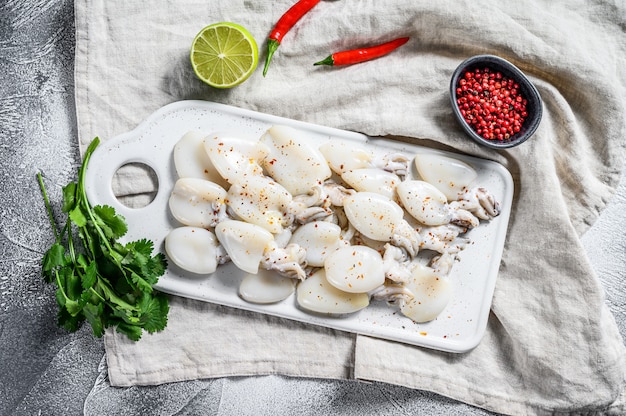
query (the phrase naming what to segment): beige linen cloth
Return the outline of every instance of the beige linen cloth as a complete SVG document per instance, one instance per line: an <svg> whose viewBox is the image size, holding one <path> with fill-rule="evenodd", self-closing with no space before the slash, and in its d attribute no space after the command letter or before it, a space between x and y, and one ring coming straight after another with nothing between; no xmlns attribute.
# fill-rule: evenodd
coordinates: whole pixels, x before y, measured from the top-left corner
<svg viewBox="0 0 626 416"><path fill-rule="evenodd" d="M265 79L259 68L247 82L231 90L214 90L196 79L187 60L191 40L203 26L220 21L234 21L248 28L258 41L261 61L265 55L265 39L279 16L293 4L293 0L157 1L86 0L76 2L76 106L81 149L96 135L105 140L132 129L162 105L185 99L202 99L366 134L415 138L421 144L462 152L500 162L512 172L516 188L509 229L486 335L479 346L466 354L449 354L174 297L167 329L135 343L108 331L105 340L110 380L114 386L149 385L198 378L268 374L321 378L373 380L432 391L493 411L514 414L535 414L603 409L622 414L626 349L604 301L603 291L582 249L580 237L602 210L617 184L624 162L626 98L626 6L623 2L554 1L393 1L355 0L321 1L284 39ZM500 55L518 65L536 84L544 101L544 118L534 138L520 147L502 151L488 150L469 141L453 119L447 92L452 71L466 57L486 53ZM400 36L411 36L409 43L385 58L354 66L337 68L315 67L311 64L338 50L370 44ZM131 172L124 182L128 193L150 192L152 184Z"/></svg>

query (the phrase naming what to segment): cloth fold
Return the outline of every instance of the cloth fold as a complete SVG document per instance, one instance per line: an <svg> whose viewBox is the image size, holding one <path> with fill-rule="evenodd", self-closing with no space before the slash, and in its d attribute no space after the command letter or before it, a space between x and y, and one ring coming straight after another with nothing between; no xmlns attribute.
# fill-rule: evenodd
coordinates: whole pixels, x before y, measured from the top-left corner
<svg viewBox="0 0 626 416"><path fill-rule="evenodd" d="M593 223L613 193L622 172L626 143L626 36L626 7L617 3L519 1L505 6L492 0L466 2L398 0L392 6L371 0L322 1L286 35L265 78L258 69L248 81L230 90L214 90L195 79L188 57L191 40L203 26L220 21L234 21L249 29L259 43L260 59L264 59L265 39L278 17L294 3L288 0L245 2L156 1L150 5L114 0L76 1L76 103L79 138L83 150L95 135L105 140L130 130L163 105L185 99L202 99L371 135L412 140L423 145L467 153L502 163L513 175L515 183L514 203L487 331L479 346L466 354L449 354L174 297L167 330L133 343L110 331L104 336L111 383L116 386L149 385L197 378L260 374L372 380L432 391L500 413L528 414L605 409L626 411L620 396L624 389L625 347L604 300L603 291L580 244L580 236ZM447 90L453 69L466 57L484 53L496 54L514 63L532 79L544 100L544 118L534 137L520 147L497 152L469 142L452 116ZM336 51L375 43L401 36L411 36L410 42L386 57L358 65L338 68L314 67L313 63ZM129 194L154 190L151 178L141 180L132 172L126 180Z"/></svg>

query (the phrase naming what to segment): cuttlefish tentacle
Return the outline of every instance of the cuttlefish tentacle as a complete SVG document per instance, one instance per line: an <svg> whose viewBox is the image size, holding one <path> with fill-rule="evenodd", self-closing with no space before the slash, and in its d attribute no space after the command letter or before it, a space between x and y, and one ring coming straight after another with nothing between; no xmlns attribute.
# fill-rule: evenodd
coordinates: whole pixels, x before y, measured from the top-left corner
<svg viewBox="0 0 626 416"><path fill-rule="evenodd" d="M402 304L411 300L414 298L414 294L403 284L385 283L377 288L370 292L370 295L373 300L384 301L392 305Z"/></svg>
<svg viewBox="0 0 626 416"><path fill-rule="evenodd" d="M383 260L385 272L385 277L390 280L397 283L405 283L409 281L411 274L409 267L410 261L407 257L406 252L400 248L392 244L387 243L385 246L385 250L383 256Z"/></svg>
<svg viewBox="0 0 626 416"><path fill-rule="evenodd" d="M305 267L306 269L306 250L297 244L289 244L282 249L275 244L270 243L264 252L261 261L261 267L267 270L272 270L276 271L283 276L303 281L306 277Z"/></svg>
<svg viewBox="0 0 626 416"><path fill-rule="evenodd" d="M501 210L500 203L496 200L495 196L483 187L477 187L469 190L465 190L460 196L458 200L450 203L450 206L454 209L459 209L468 211L475 215L477 218L485 220L490 220L499 215Z"/></svg>
<svg viewBox="0 0 626 416"><path fill-rule="evenodd" d="M391 153L389 154L384 154L381 158L375 159L371 162L374 166L397 175L402 179L406 177L409 173L409 169L410 159L401 153Z"/></svg>

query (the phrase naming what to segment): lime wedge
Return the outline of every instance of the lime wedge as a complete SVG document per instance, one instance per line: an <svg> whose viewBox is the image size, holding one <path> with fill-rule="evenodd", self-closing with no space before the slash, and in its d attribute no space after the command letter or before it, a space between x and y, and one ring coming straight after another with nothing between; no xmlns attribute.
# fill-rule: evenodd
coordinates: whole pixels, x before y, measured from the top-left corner
<svg viewBox="0 0 626 416"><path fill-rule="evenodd" d="M237 24L229 22L220 22L205 27L196 35L191 46L190 59L194 72L202 81L216 88L231 88L244 82L253 72L258 64L258 45L248 30Z"/></svg>

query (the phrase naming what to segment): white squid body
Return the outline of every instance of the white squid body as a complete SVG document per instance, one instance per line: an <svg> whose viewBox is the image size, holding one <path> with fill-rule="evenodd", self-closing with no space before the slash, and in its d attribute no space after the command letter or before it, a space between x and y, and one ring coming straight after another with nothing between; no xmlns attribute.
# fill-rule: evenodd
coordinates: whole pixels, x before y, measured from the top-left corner
<svg viewBox="0 0 626 416"><path fill-rule="evenodd" d="M217 254L218 242L215 235L210 231L204 228L184 226L175 228L169 232L165 239L165 249L168 256L173 263L185 270L199 274L209 274L216 271L218 263L218 256Z"/></svg>
<svg viewBox="0 0 626 416"><path fill-rule="evenodd" d="M337 225L333 223L324 221L315 221L302 225L296 229L291 237L290 242L306 248L306 262L308 266L317 267L323 267L326 259L329 255L345 245L349 245L349 243L341 238L341 228Z"/></svg>
<svg viewBox="0 0 626 416"><path fill-rule="evenodd" d="M204 179L215 183L225 188L227 187L227 183L216 170L207 153L204 149L204 141L205 135L198 131L189 131L177 142L174 148L174 162L176 171L179 178L195 178Z"/></svg>
<svg viewBox="0 0 626 416"><path fill-rule="evenodd" d="M239 181L252 176L263 176L264 174L260 161L264 159L270 151L263 143L220 135L213 134L205 137L203 141L204 149L215 169L223 179L225 179L231 185Z"/></svg>
<svg viewBox="0 0 626 416"><path fill-rule="evenodd" d="M380 156L364 148L356 146L352 143L340 141L332 141L322 144L319 149L326 159L331 169L337 174L341 176L346 172L352 170L372 168L394 173L403 177L407 175L409 168L409 159L404 155L400 153L391 153Z"/></svg>
<svg viewBox="0 0 626 416"><path fill-rule="evenodd" d="M235 265L240 269L248 273L257 274L260 267L278 272L283 276L303 280L306 276L303 268L305 264L305 250L296 244L289 244L285 247L279 246L272 233L257 225L237 220L224 220L217 225L215 233L219 242Z"/></svg>
<svg viewBox="0 0 626 416"><path fill-rule="evenodd" d="M340 176L345 172L350 170L366 168L372 167L372 161L374 157L373 153L357 147L350 143L341 141L329 141L318 148L323 155L331 169Z"/></svg>
<svg viewBox="0 0 626 416"><path fill-rule="evenodd" d="M290 278L284 277L273 271L261 269L255 274L247 274L242 281L239 287L239 294L245 300L252 303L261 304L266 304L275 303L283 300L290 296L295 290L296 284L296 280Z"/></svg>
<svg viewBox="0 0 626 416"><path fill-rule="evenodd" d="M414 295L410 300L402 302L400 308L402 313L416 322L421 323L430 321L436 318L447 306L452 296L453 290L453 286L447 277L442 276L432 269L418 264L413 268L411 279L404 286Z"/></svg>
<svg viewBox="0 0 626 416"><path fill-rule="evenodd" d="M374 168L362 168L344 171L341 177L350 187L360 192L371 192L378 193L390 199L394 199L396 194L395 188L401 181L399 177L394 173Z"/></svg>
<svg viewBox="0 0 626 416"><path fill-rule="evenodd" d="M232 184L227 193L226 198L226 202L230 208L239 218L252 224L258 225L275 234L279 233L283 230L283 226L289 224L289 218L287 215L288 208L292 200L292 196L286 189L269 177L258 175L252 175L240 179Z"/></svg>
<svg viewBox="0 0 626 416"><path fill-rule="evenodd" d="M477 172L468 164L460 160L432 153L418 153L415 157L414 164L421 178L435 187L445 195L448 201L452 201L457 200L460 194L471 185L477 176Z"/></svg>
<svg viewBox="0 0 626 416"><path fill-rule="evenodd" d="M383 265L382 256L375 250L366 246L347 246L333 252L327 256L324 263L324 267L326 274L326 278L332 286L345 292L354 293L366 293L382 285L385 280L385 271Z"/></svg>
<svg viewBox="0 0 626 416"><path fill-rule="evenodd" d="M266 146L269 151L261 163L266 172L294 196L308 193L313 187L322 183L331 176L331 171L322 153L316 148L309 145L301 139L302 133L292 127L284 126L273 126L261 137L260 142Z"/></svg>
<svg viewBox="0 0 626 416"><path fill-rule="evenodd" d="M403 217L404 213L403 209L399 205L388 198L377 193L369 192L358 192L345 198L343 202L344 211L348 219L355 229L367 237L374 240L381 241L388 241L392 239L400 222L404 221Z"/></svg>
<svg viewBox="0 0 626 416"><path fill-rule="evenodd" d="M408 180L399 184L396 189L399 199L402 205L409 213L413 217L424 225L435 226L449 223L452 218L450 208L448 205L446 196L433 185L425 181L413 180Z"/></svg>
<svg viewBox="0 0 626 416"><path fill-rule="evenodd" d="M346 197L343 201L343 206L346 217L352 226L364 237L363 241L367 243L367 239L382 242L389 242L406 250L410 257L415 257L420 249L422 239L415 229L404 219L404 211L401 206L384 195L372 192L358 192Z"/></svg>
<svg viewBox="0 0 626 416"><path fill-rule="evenodd" d="M241 221L231 220L224 220L215 229L217 238L228 254L231 260L239 269L252 274L256 274L259 270L259 266L266 250L274 240L273 234L261 227Z"/></svg>
<svg viewBox="0 0 626 416"><path fill-rule="evenodd" d="M318 270L312 275L298 285L296 292L296 297L298 305L307 310L320 313L331 314L340 314L353 313L368 306L369 304L369 295L366 293L348 293L336 288L328 282L324 268Z"/></svg>
<svg viewBox="0 0 626 416"><path fill-rule="evenodd" d="M185 225L207 228L216 226L225 209L225 205L226 191L219 185L208 180L192 177L185 177L177 180L168 201L170 210L173 216L180 222Z"/></svg>

